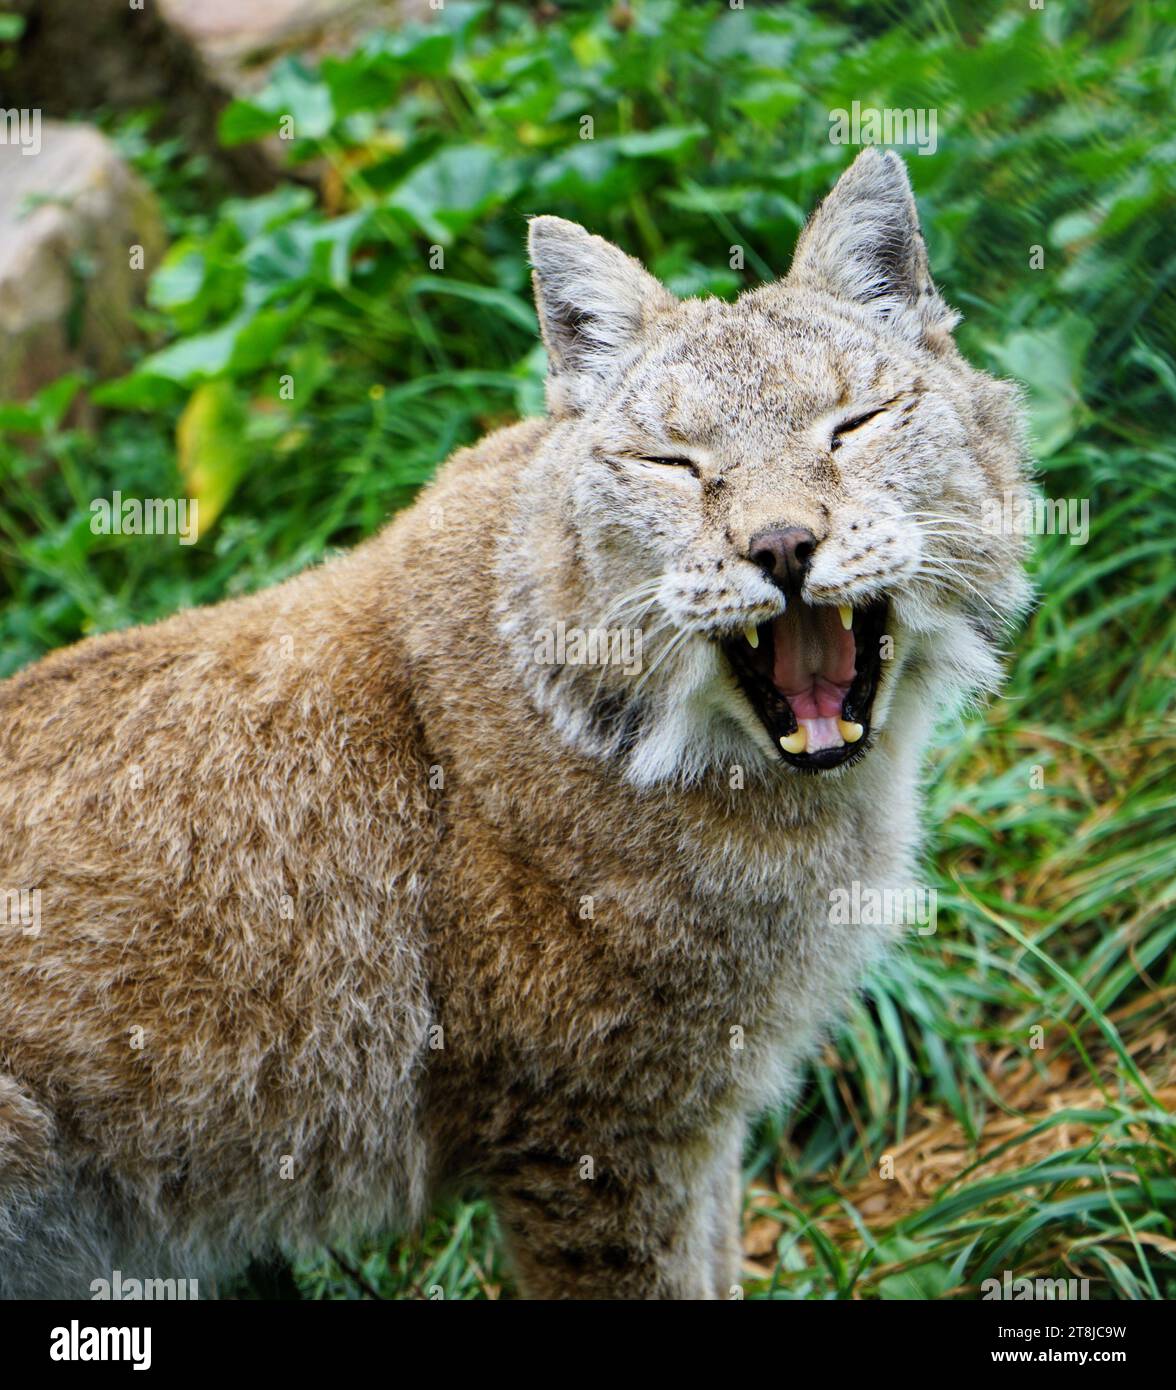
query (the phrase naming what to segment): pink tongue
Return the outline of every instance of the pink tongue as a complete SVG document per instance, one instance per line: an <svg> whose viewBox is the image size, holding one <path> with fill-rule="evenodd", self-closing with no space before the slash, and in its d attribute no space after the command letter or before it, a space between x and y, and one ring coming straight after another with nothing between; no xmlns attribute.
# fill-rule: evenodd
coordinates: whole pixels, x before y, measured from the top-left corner
<svg viewBox="0 0 1176 1390"><path fill-rule="evenodd" d="M786 695L797 719L836 718L841 715L842 705L856 674L854 635L842 627L837 607L811 607L795 600L783 616L775 620L773 627L774 649L773 684Z"/></svg>

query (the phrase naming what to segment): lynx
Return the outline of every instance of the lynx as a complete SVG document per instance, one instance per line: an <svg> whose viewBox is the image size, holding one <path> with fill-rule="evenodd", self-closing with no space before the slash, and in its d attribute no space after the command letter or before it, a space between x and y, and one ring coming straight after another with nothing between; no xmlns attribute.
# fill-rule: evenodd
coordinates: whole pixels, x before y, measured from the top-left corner
<svg viewBox="0 0 1176 1390"><path fill-rule="evenodd" d="M39 893L37 921L0 924L0 1293L81 1297L116 1269L133 1278L219 1280L258 1258L385 1228L411 1232L440 1193L478 1189L491 1199L522 1293L531 1298L709 1298L739 1296L740 1156L750 1118L794 1095L803 1066L901 926L848 922L828 909L834 891L905 886L916 873L921 757L939 712L998 684L1003 635L1026 601L1021 537L978 525L984 503L1027 488L1017 390L968 366L951 338L956 319L934 288L903 162L867 149L807 222L787 277L728 301L676 299L628 255L573 223L543 215L529 223L535 293L549 364L548 411L455 454L413 506L357 550L256 595L80 642L0 684L0 890ZM626 660L543 660L557 631L639 632Z"/></svg>

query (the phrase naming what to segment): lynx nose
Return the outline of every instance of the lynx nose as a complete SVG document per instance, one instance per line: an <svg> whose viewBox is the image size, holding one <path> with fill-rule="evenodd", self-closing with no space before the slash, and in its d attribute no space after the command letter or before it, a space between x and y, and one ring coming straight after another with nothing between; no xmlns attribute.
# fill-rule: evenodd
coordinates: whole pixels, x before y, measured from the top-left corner
<svg viewBox="0 0 1176 1390"><path fill-rule="evenodd" d="M763 531L751 540L748 557L786 593L796 593L800 589L817 543L815 535L805 527L788 527Z"/></svg>

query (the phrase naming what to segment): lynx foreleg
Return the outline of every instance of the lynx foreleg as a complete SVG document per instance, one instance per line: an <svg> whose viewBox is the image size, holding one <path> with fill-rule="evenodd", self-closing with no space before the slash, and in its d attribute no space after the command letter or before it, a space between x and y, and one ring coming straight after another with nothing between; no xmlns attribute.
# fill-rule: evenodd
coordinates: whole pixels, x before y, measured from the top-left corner
<svg viewBox="0 0 1176 1390"><path fill-rule="evenodd" d="M508 1240L523 1295L535 1299L711 1299L728 1296L738 1273L738 1209L734 1199L738 1170L738 1143L729 1140L720 1147L673 1146L659 1142L627 1146L624 1151L579 1154L530 1149L500 1167L491 1186L495 1205Z"/></svg>

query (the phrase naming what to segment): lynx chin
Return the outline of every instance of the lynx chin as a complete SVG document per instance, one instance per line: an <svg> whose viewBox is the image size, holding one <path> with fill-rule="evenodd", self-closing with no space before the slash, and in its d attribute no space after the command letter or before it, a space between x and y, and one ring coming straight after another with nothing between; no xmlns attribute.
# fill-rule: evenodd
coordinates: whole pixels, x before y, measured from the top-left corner
<svg viewBox="0 0 1176 1390"><path fill-rule="evenodd" d="M728 302L677 299L617 247L555 216L530 222L535 294L550 367L547 416L499 431L449 460L417 503L357 550L262 593L79 643L0 684L0 889L40 894L40 930L0 935L0 1296L83 1296L113 1269L214 1287L252 1258L419 1223L439 1192L474 1186L492 1199L522 1290L530 1297L728 1298L739 1279L740 1155L749 1119L792 1095L803 1064L899 927L829 913L833 891L902 889L914 881L921 755L938 713L998 684L1001 643L1027 601L1022 534L982 526L985 505L1028 489L1017 391L967 365L951 338L957 318L934 289L902 160L866 149L804 227L788 276ZM640 630L641 663L536 660L535 633Z"/></svg>

